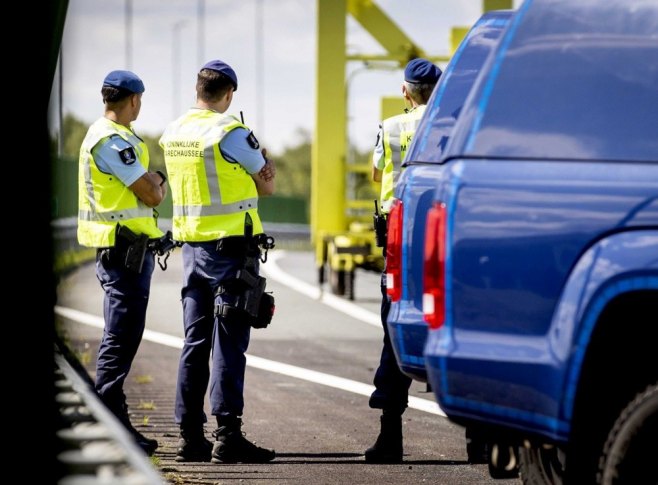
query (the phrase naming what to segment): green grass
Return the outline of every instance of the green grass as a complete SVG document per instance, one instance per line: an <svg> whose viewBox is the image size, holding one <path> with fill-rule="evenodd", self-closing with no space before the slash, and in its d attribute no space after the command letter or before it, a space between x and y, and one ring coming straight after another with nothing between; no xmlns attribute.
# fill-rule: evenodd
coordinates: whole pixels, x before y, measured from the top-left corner
<svg viewBox="0 0 658 485"><path fill-rule="evenodd" d="M136 409L149 410L155 410L156 408L154 401L144 401L140 399L139 404Z"/></svg>
<svg viewBox="0 0 658 485"><path fill-rule="evenodd" d="M139 384L147 384L152 382L153 380L152 376L148 375L139 375L134 377L134 381Z"/></svg>

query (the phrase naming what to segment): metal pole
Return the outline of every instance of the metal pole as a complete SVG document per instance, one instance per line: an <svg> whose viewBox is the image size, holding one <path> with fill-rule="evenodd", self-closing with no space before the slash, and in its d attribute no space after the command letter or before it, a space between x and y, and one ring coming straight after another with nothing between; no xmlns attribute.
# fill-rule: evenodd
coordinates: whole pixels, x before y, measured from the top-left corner
<svg viewBox="0 0 658 485"><path fill-rule="evenodd" d="M180 30L186 21L180 20L173 24L172 29L172 100L173 118L179 117L180 111L179 105L180 105L179 79L180 73L180 40L179 38Z"/></svg>
<svg viewBox="0 0 658 485"><path fill-rule="evenodd" d="M59 60L59 73L58 100L58 112L59 126L58 149L58 154L60 158L63 156L64 135L63 114L63 49L60 45Z"/></svg>
<svg viewBox="0 0 658 485"><path fill-rule="evenodd" d="M132 0L126 0L125 3L125 55L126 69L131 70L132 68Z"/></svg>
<svg viewBox="0 0 658 485"><path fill-rule="evenodd" d="M265 89L264 76L264 36L263 32L264 28L263 17L263 0L256 0L255 33L255 53L256 67L255 71L256 75L256 100L257 104L256 109L256 126L260 138L264 140L265 136L264 107L265 99L264 93Z"/></svg>
<svg viewBox="0 0 658 485"><path fill-rule="evenodd" d="M197 56L198 56L197 63L197 70L205 63L205 54L204 50L205 38L205 0L198 0L197 7Z"/></svg>

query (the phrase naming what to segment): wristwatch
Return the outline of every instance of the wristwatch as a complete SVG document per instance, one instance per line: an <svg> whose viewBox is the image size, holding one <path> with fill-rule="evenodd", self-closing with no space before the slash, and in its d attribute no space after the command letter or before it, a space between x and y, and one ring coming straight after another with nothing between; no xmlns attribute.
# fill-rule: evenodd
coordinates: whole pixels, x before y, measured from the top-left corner
<svg viewBox="0 0 658 485"><path fill-rule="evenodd" d="M155 172L160 175L162 179L161 184L160 182L159 186L165 185L164 184L167 180L166 176L165 175L162 171L159 170Z"/></svg>

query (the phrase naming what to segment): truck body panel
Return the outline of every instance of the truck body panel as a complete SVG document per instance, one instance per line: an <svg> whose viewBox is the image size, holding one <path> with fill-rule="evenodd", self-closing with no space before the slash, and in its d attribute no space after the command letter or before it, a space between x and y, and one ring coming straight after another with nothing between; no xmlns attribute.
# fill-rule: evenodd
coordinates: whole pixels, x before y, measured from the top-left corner
<svg viewBox="0 0 658 485"><path fill-rule="evenodd" d="M469 415L468 410L483 411L498 422L511 421L519 425L532 424L556 439L563 440L568 436L569 405L564 401L569 373L578 374L575 365L583 355L574 350L594 296L610 282L642 274L650 288L658 272L658 164L617 164L567 161L543 162L523 160L495 163L485 160L451 161L451 177L443 196L449 211L449 238L447 263L450 279L445 295L450 304L444 330L430 333L425 351L429 367L443 369L439 387L435 385L443 411ZM622 247L634 247L633 252L614 249L623 242Z"/></svg>

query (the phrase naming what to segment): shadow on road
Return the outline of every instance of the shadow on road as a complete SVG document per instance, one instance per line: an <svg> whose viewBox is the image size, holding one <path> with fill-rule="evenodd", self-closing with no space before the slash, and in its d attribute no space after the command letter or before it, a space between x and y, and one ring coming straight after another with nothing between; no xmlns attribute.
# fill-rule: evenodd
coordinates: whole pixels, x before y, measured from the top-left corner
<svg viewBox="0 0 658 485"><path fill-rule="evenodd" d="M364 459L364 455L360 453L296 453L277 453L275 460L270 464L293 464L316 463L349 464L365 464ZM413 460L411 461L405 461L396 465L465 465L469 465L468 461L462 460ZM343 458L343 460L334 460L337 458ZM329 461L324 460L329 459Z"/></svg>

